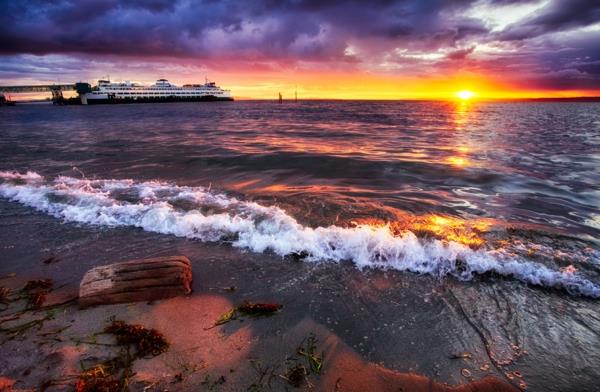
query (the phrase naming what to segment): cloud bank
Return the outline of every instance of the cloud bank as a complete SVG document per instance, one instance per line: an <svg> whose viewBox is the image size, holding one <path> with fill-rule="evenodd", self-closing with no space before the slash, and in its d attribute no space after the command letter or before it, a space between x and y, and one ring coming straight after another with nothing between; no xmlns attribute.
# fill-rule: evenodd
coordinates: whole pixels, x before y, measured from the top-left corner
<svg viewBox="0 0 600 392"><path fill-rule="evenodd" d="M286 1L264 0L202 0L94 0L20 1L4 0L0 17L0 75L3 79L52 78L55 73L72 70L110 68L115 64L143 73L166 63L196 69L246 70L252 72L292 71L357 72L417 78L458 72L502 76L508 83L539 89L600 89L600 2L580 0L497 1L485 0L376 0L372 1L290 0Z"/></svg>

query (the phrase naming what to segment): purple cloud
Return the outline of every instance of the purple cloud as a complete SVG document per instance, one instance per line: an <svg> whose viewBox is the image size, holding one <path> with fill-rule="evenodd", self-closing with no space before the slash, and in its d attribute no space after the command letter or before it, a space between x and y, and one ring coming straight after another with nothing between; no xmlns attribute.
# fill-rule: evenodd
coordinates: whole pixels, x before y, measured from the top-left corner
<svg viewBox="0 0 600 392"><path fill-rule="evenodd" d="M473 9L482 4L492 7L519 7L525 2L513 0L458 0L450 1L428 0L379 0L369 1L296 0L280 1L206 0L202 1L180 0L64 0L50 1L34 0L30 1L3 1L0 17L0 55L11 68L10 76L19 70L12 69L24 55L63 55L89 62L107 58L153 62L176 58L184 62L202 63L207 66L226 67L235 64L269 70L302 67L328 69L350 69L415 76L445 72L449 69L477 72L490 71L516 78L526 74L528 82L548 79L548 85L556 85L555 80L560 77L561 85L579 87L583 79L592 87L598 84L600 54L594 41L600 41L599 30L590 27L600 24L600 3L581 0L566 1L554 0L499 30L494 30L485 16L474 16ZM0 66L0 77L7 77L8 71ZM520 71L508 73L516 64L521 64ZM23 64L23 74L35 71ZM524 3L535 4L540 0L532 0Z"/></svg>

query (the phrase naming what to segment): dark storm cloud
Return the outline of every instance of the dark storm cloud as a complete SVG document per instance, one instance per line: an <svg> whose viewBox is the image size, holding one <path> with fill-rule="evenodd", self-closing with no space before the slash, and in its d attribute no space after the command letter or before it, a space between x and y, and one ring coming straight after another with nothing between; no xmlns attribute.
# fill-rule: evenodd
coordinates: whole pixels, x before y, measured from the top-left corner
<svg viewBox="0 0 600 392"><path fill-rule="evenodd" d="M547 44L555 50L549 50L545 52L540 56L539 61L554 72L562 73L553 78L553 83L565 84L572 80L576 86L581 89L592 88L600 88L600 45L598 45L600 35L598 31L589 31L578 34L567 35Z"/></svg>
<svg viewBox="0 0 600 392"><path fill-rule="evenodd" d="M453 45L456 41L470 35L487 31L480 22L466 18L447 23L443 14L469 6L470 1L402 1L380 0L368 2L356 1L233 1L188 1L184 0L172 1L151 0L147 1L92 0L70 1L4 1L0 32L0 54L30 53L34 54L63 53L121 54L157 56L202 56L219 55L219 51L236 50L242 55L258 57L282 57L309 54L316 57L329 58L342 55L345 42L354 38L369 38L392 42L396 39L421 39L428 44L440 43Z"/></svg>
<svg viewBox="0 0 600 392"><path fill-rule="evenodd" d="M492 70L493 74L508 77L527 75L528 84L543 85L546 79L549 85L595 85L600 76L598 65L600 61L598 30L582 32L580 28L600 23L600 1L584 0L551 0L541 8L500 30L489 31L495 25L484 15L470 12L478 6L499 7L519 7L525 4L540 4L540 0L350 0L343 1L323 0L71 0L0 0L0 56L18 63L18 58L30 54L42 56L61 55L88 61L110 58L135 62L175 58L182 63L193 61L222 68L235 62L240 67L275 69L297 66L330 69L362 69L371 72L402 72L408 75L446 74L451 71L462 70L481 72ZM519 63L521 68L515 72L514 65ZM501 49L489 52L490 47Z"/></svg>

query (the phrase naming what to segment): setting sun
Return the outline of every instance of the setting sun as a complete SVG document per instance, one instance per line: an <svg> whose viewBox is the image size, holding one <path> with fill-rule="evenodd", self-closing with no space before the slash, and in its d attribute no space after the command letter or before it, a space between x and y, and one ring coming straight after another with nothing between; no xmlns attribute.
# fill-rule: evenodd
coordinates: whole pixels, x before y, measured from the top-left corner
<svg viewBox="0 0 600 392"><path fill-rule="evenodd" d="M474 97L475 93L469 90L460 90L462 91L458 91L456 94L457 97L463 100L467 100L473 97Z"/></svg>

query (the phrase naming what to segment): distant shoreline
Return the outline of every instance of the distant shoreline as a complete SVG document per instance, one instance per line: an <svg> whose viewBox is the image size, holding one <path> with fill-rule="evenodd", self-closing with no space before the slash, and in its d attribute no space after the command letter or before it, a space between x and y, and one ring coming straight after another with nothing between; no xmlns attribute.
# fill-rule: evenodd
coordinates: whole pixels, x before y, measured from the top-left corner
<svg viewBox="0 0 600 392"><path fill-rule="evenodd" d="M514 99L498 99L498 101L520 101L549 102L600 102L600 97L567 97L563 98L536 98Z"/></svg>

